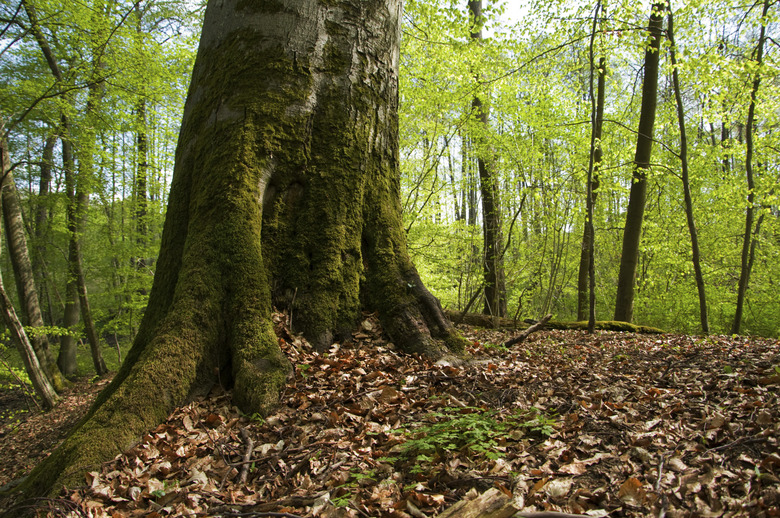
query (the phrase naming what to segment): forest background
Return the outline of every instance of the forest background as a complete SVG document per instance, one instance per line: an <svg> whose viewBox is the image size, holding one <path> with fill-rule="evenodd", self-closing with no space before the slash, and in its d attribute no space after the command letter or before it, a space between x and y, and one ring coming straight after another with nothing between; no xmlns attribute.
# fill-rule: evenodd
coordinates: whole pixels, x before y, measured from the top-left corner
<svg viewBox="0 0 780 518"><path fill-rule="evenodd" d="M635 165L651 3L622 1L604 5L573 1L487 2L477 25L466 1L406 0L404 13L400 80L401 186L409 250L424 282L447 308L485 311L522 318L553 313L558 320L584 319L580 275L590 176L593 199L595 314L600 321L613 318L627 208ZM152 281L184 101L197 45L203 5L184 1L64 0L17 0L0 5L0 113L14 192L6 175L3 198L7 243L13 243L13 198L17 200L46 333L59 339L57 366L67 376L86 369L75 360L81 338L120 350L135 334ZM710 333L738 332L773 337L780 335L780 227L777 189L780 182L777 5L772 2L735 4L717 1L664 5L660 63L652 160L645 174L647 193L634 287L633 321L673 331L698 334L706 322ZM703 320L692 255L692 235L696 235L709 316ZM598 72L603 71L604 116L601 138L592 139ZM501 273L499 285L490 286L485 264L491 246ZM10 253L0 256L3 279L20 279ZM687 134L687 171L682 171L680 111ZM665 13L674 12L675 67ZM694 233L687 219L683 179L689 185ZM501 292L496 305L481 295L492 286ZM493 186L492 208L485 209L486 186ZM18 308L22 288L6 290ZM741 286L746 289L740 318L737 306ZM679 103L674 93L674 69L678 72ZM602 154L593 167L592 142Z"/></svg>

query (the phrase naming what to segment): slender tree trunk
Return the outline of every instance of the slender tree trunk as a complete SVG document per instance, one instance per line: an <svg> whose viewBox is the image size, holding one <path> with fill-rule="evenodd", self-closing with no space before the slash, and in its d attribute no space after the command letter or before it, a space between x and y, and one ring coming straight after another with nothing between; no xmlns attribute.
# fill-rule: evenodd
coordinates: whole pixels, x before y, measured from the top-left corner
<svg viewBox="0 0 780 518"><path fill-rule="evenodd" d="M45 327L39 303L38 294L35 286L33 269L29 254L22 216L22 212L15 183L11 172L9 170L2 179L2 191L3 215L9 252L16 282L17 291L22 309L22 318L25 325L39 329ZM50 349L47 335L41 332L37 332L28 337L43 369L48 378L55 388L60 391L65 388L65 383Z"/></svg>
<svg viewBox="0 0 780 518"><path fill-rule="evenodd" d="M604 10L600 1L595 9L589 50L590 56L590 78L589 85L591 104L591 118L592 126L587 185L586 202L586 219L584 227L578 275L578 297L577 320L582 321L588 319L589 323L588 331L592 333L595 329L595 266L594 262L595 250L594 207L596 202L599 183L599 170L603 155L603 150L601 145L605 96L606 58L601 55L597 68L597 84L595 97L593 90L593 72L596 67L594 49L596 30L600 12Z"/></svg>
<svg viewBox="0 0 780 518"><path fill-rule="evenodd" d="M1 275L0 277L0 310L2 314L4 324L10 332L19 352L36 393L41 399L45 409L50 409L57 405L59 397L39 361L23 327L3 286Z"/></svg>
<svg viewBox="0 0 780 518"><path fill-rule="evenodd" d="M96 374L102 375L108 372L101 352L99 338L92 315L88 297L81 245L88 216L89 197L95 177L95 165L98 119L97 113L105 94L105 86L101 78L104 66L102 60L103 53L100 49L105 37L103 18L106 3L97 0L93 6L93 24L97 29L91 35L90 42L93 56L91 81L89 85L86 105L83 116L84 122L81 127L78 150L79 158L78 162L79 170L75 182L75 191L68 190L69 203L74 210L67 213L75 220L69 223L72 257L73 263L69 268L75 278L78 294L80 311Z"/></svg>
<svg viewBox="0 0 780 518"><path fill-rule="evenodd" d="M673 13L669 5L668 22L668 37L671 44L670 53L674 94L676 103L680 136L680 156L682 172L682 179L686 219L691 238L692 258L699 300L701 329L704 334L709 334L709 326L705 287L701 264L698 234L694 219L693 206L689 178L687 143L683 101L682 101L676 55L676 47L674 36Z"/></svg>
<svg viewBox="0 0 780 518"><path fill-rule="evenodd" d="M489 109L477 94L472 98L472 107L478 126L473 136L476 152L482 202L483 230L483 274L485 301L483 313L505 318L507 309L505 278L501 251L503 239L501 233L502 219L498 183L490 155L487 133L489 132ZM468 5L472 25L471 30L471 39L478 43L482 40L482 27L484 20L482 13L482 0L469 0Z"/></svg>
<svg viewBox="0 0 780 518"><path fill-rule="evenodd" d="M136 169L134 195L135 206L134 211L134 216L136 228L136 238L137 254L134 260L134 267L142 275L147 266L146 261L146 248L148 244L148 186L149 164L148 158L149 150L149 144L147 132L147 106L143 87L136 105ZM135 12L137 19L136 35L138 48L143 49L143 11L140 3L135 6ZM145 296L145 290L141 288L140 292Z"/></svg>
<svg viewBox="0 0 780 518"><path fill-rule="evenodd" d="M54 77L59 82L64 82L64 77L58 63L46 38L38 23L36 9L26 0L22 0L22 4L29 19L32 33L35 38ZM73 181L74 167L73 150L70 120L64 111L61 115L61 127L62 159L66 182L66 191L68 182ZM78 294L76 274L69 269L66 290L65 309L63 319L63 327L70 329L78 323L79 310L78 305ZM77 342L73 335L63 335L61 339L57 363L62 375L71 376L75 375L77 370L76 351ZM69 249L69 265L74 263L72 245ZM71 217L68 213L68 223L70 232ZM68 203L68 211L71 211L71 203Z"/></svg>
<svg viewBox="0 0 780 518"><path fill-rule="evenodd" d="M4 324L9 331L14 342L22 358L36 394L40 397L46 409L53 408L59 400L55 389L50 380L50 376L40 362L39 357L28 337L3 286L2 278L0 275L0 310ZM10 160L7 145L4 139L0 139L0 168L3 184L12 180L10 168ZM7 198L5 194L6 186L2 198L3 202ZM45 352L40 353L46 359ZM13 236L16 232L8 232Z"/></svg>
<svg viewBox="0 0 780 518"><path fill-rule="evenodd" d="M71 332L62 336L60 340L60 349L57 362L62 374L68 377L76 376L78 370L77 355L77 341L75 331L80 315L78 281L78 254L76 236L77 229L76 220L76 208L74 163L69 122L63 114L62 129L63 134L61 138L63 167L68 201L66 212L67 227L69 233L68 266L65 293L65 305L62 326Z"/></svg>
<svg viewBox="0 0 780 518"><path fill-rule="evenodd" d="M148 141L146 131L146 101L142 98L137 105L137 124L136 143L137 161L135 183L135 210L134 215L136 227L136 242L138 254L134 262L136 269L141 271L146 268L145 252L148 240L147 211L148 202L147 197L148 167Z"/></svg>
<svg viewBox="0 0 780 518"><path fill-rule="evenodd" d="M748 288L752 265L751 255L754 248L751 244L751 239L753 235L753 228L755 196L755 187L753 167L754 144L753 137L755 121L755 112L757 96L761 81L761 66L763 62L764 47L766 39L766 33L767 15L771 0L764 0L761 18L761 27L755 55L756 72L752 85L745 131L745 142L746 148L745 167L748 190L747 204L745 216L745 227L741 257L741 265L735 314L731 330L732 334L739 334L741 325L744 304Z"/></svg>
<svg viewBox="0 0 780 518"><path fill-rule="evenodd" d="M98 334L92 316L88 296L81 247L81 243L86 226L89 202L89 193L94 174L94 155L96 136L94 129L94 114L97 104L102 96L97 87L91 87L87 103L85 118L90 129L84 131L80 143L79 173L77 177L66 180L69 205L67 213L69 234L69 266L68 295L71 297L74 283L78 300L78 313L81 317L89 346L96 374L101 376L107 372L106 364L102 356Z"/></svg>
<svg viewBox="0 0 780 518"><path fill-rule="evenodd" d="M53 312L47 267L45 259L47 255L47 241L51 226L51 218L52 208L49 194L52 177L53 151L58 139L57 134L53 133L47 137L44 147L40 169L39 188L38 195L36 199L34 227L34 243L32 257L32 267L34 275L34 281L39 293L39 301L45 301L45 310L41 307L44 321L52 325Z"/></svg>
<svg viewBox="0 0 780 518"><path fill-rule="evenodd" d="M22 487L29 496L83 481L83 473L133 444L139 436L163 421L174 407L219 382L215 371L232 372L234 402L246 413L267 413L274 407L291 368L274 333L270 315L273 295L295 313L295 325L316 346L328 345L354 327L364 309L377 310L384 329L399 349L438 357L449 351L462 352L465 344L445 316L437 300L426 290L409 259L402 222L398 160L397 78L401 12L401 0L342 0L335 5L317 0L302 0L289 12L236 0L209 0L184 115L156 275L138 335L119 372L78 427L55 452L36 468Z"/></svg>
<svg viewBox="0 0 780 518"><path fill-rule="evenodd" d="M656 111L660 46L663 35L662 31L665 3L653 3L648 29L650 36L650 42L645 54L641 109L631 186L626 214L615 307L615 320L629 322L633 321L633 311L634 289L646 199L647 183L647 170L649 169L652 150L654 125Z"/></svg>
<svg viewBox="0 0 780 518"><path fill-rule="evenodd" d="M108 372L100 347L99 337L93 319L89 302L81 252L80 237L83 231L78 233L73 241L75 245L75 263L73 266L75 271L78 291L79 304L81 317L85 327L85 332L89 345L94 368L97 375L102 375ZM81 192L77 196L77 204L83 212L79 226L82 230L85 227L86 215L89 199L85 193Z"/></svg>

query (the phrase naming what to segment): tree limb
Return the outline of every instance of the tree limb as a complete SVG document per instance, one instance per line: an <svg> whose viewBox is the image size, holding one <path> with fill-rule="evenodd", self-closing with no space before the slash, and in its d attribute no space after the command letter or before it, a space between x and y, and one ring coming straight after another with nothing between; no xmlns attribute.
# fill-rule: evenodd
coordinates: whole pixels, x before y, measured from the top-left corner
<svg viewBox="0 0 780 518"><path fill-rule="evenodd" d="M505 347L509 347L520 343L524 341L531 334L535 332L544 328L548 321L551 319L552 315L548 314L540 320L529 327L523 331L516 337L507 341L502 345Z"/></svg>

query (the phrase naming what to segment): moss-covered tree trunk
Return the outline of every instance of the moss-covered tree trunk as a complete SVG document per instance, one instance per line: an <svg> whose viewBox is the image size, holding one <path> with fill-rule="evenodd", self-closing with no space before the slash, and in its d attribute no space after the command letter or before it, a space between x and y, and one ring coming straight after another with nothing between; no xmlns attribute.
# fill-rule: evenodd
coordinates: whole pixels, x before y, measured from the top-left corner
<svg viewBox="0 0 780 518"><path fill-rule="evenodd" d="M292 308L294 325L317 345L325 346L352 328L364 309L377 310L390 337L402 349L437 356L463 346L435 298L425 289L408 257L401 222L398 169L397 102L400 0L292 0L284 2L245 2L241 0L211 0L207 6L202 36L184 115L159 260L147 310L133 346L120 371L80 425L53 454L34 471L25 486L28 496L82 482L84 471L124 450L193 394L205 392L217 381L215 372L224 367L232 373L235 403L245 411L266 413L273 408L290 369L273 332L270 316L272 297Z"/></svg>

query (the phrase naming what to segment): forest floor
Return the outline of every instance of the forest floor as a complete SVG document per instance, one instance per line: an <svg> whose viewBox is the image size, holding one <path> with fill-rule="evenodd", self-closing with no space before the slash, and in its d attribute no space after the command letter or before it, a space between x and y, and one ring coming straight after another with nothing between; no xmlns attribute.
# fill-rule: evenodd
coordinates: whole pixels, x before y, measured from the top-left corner
<svg viewBox="0 0 780 518"><path fill-rule="evenodd" d="M319 354L285 329L281 316L277 316L277 331L295 370L275 413L265 418L243 415L231 404L230 393L220 389L179 409L129 451L85 476L85 485L57 499L36 502L52 516L136 516L433 517L457 501L496 488L511 496L521 511L556 511L587 516L713 517L718 516L780 517L780 341L748 338L645 335L612 332L540 331L508 350L501 345L513 332L462 327L473 359L459 366L398 354L373 316L367 316L352 341ZM0 420L0 485L25 474L61 439L107 380L75 386L61 407L47 415L33 410L12 421ZM0 405L21 404L9 394L0 393Z"/></svg>

